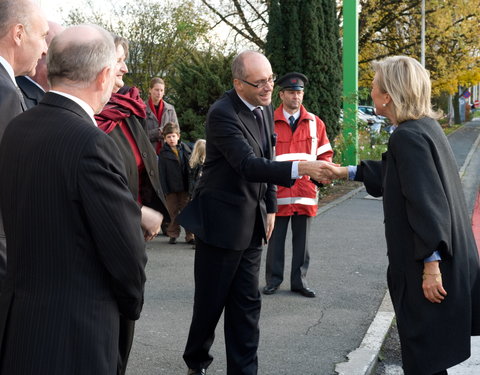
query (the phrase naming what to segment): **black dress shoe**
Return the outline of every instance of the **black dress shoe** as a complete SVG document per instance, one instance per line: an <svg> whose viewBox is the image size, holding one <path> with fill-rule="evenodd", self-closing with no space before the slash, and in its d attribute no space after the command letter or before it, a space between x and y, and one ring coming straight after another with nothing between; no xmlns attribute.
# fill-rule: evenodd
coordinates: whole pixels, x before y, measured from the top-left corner
<svg viewBox="0 0 480 375"><path fill-rule="evenodd" d="M295 289L291 289L292 292L298 293L306 297L310 298L314 298L316 295L314 291L308 288L302 287L303 288Z"/></svg>
<svg viewBox="0 0 480 375"><path fill-rule="evenodd" d="M169 244L176 244L177 242L176 238L172 237L170 237L169 242Z"/></svg>
<svg viewBox="0 0 480 375"><path fill-rule="evenodd" d="M206 369L188 369L187 375L206 375Z"/></svg>
<svg viewBox="0 0 480 375"><path fill-rule="evenodd" d="M266 285L263 289L263 294L270 295L276 293L278 286Z"/></svg>

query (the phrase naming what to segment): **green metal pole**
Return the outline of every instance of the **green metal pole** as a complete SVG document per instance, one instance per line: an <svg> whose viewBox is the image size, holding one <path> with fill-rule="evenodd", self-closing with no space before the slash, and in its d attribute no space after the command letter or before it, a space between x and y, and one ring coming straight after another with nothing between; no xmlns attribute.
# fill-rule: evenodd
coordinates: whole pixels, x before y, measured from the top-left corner
<svg viewBox="0 0 480 375"><path fill-rule="evenodd" d="M342 159L344 165L356 165L358 162L358 141L357 118L358 103L357 99L358 89L358 0L344 0L343 3L343 98L343 133L345 144L345 149Z"/></svg>

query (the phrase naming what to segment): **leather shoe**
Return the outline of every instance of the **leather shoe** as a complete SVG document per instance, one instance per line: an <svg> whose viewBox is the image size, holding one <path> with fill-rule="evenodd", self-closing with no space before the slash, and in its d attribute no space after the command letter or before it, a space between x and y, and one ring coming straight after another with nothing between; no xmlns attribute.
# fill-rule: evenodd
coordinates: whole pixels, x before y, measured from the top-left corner
<svg viewBox="0 0 480 375"><path fill-rule="evenodd" d="M310 298L314 298L316 295L314 291L306 287L301 287L303 288L295 289L291 289L292 292L298 293L306 297Z"/></svg>
<svg viewBox="0 0 480 375"><path fill-rule="evenodd" d="M276 293L278 286L266 285L263 289L263 294L270 295Z"/></svg>
<svg viewBox="0 0 480 375"><path fill-rule="evenodd" d="M188 369L187 375L206 375L206 369Z"/></svg>

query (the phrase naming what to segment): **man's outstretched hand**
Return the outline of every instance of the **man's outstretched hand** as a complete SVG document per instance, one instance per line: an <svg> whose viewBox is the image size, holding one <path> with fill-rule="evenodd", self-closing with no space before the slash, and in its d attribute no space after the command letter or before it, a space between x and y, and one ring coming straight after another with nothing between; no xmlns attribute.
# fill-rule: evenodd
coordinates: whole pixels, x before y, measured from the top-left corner
<svg viewBox="0 0 480 375"><path fill-rule="evenodd" d="M335 179L344 179L348 178L348 169L345 167L341 167L337 164L329 162L323 161L306 161L304 162L299 162L298 167L299 175L308 175L312 179L324 183L329 183Z"/></svg>

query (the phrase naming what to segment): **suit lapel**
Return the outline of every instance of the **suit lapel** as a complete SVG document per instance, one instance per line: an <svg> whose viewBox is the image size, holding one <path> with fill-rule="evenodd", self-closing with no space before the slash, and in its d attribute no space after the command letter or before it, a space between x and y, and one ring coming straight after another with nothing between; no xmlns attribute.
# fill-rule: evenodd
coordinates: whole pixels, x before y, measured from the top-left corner
<svg viewBox="0 0 480 375"><path fill-rule="evenodd" d="M26 111L28 108L25 102L25 100L22 92L20 88L18 87L16 87L17 94L18 94L21 105L23 111Z"/></svg>
<svg viewBox="0 0 480 375"><path fill-rule="evenodd" d="M260 150L262 157L263 155L263 148L260 135L260 131L254 115L238 96L235 90L230 90L229 94L237 110L237 114L239 118L258 146Z"/></svg>
<svg viewBox="0 0 480 375"><path fill-rule="evenodd" d="M265 134L267 141L267 153L266 157L268 158L272 158L273 150L273 146L272 142L274 125L273 120L273 109L271 105L267 107L263 107L264 109L265 130Z"/></svg>
<svg viewBox="0 0 480 375"><path fill-rule="evenodd" d="M17 85L13 82L4 66L0 63L0 74L12 89L15 90L18 96L20 105L22 111L26 111L28 109L25 103L23 95L21 91Z"/></svg>

